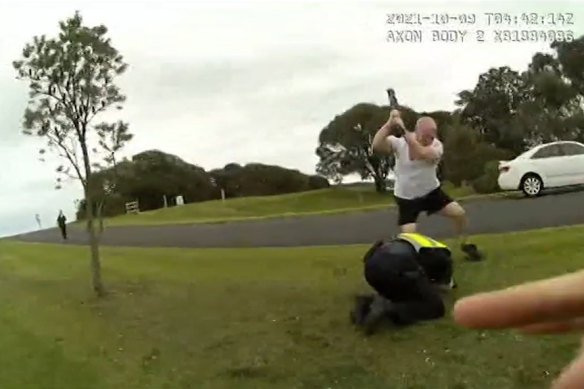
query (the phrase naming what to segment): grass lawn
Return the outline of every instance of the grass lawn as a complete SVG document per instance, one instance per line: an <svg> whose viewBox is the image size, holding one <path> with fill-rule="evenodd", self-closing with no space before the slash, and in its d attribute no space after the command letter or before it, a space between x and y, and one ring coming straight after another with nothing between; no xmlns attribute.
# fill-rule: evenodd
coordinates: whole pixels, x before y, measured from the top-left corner
<svg viewBox="0 0 584 389"><path fill-rule="evenodd" d="M0 388L5 389L102 389L159 389L163 388L232 389L315 388L322 389L543 389L575 353L579 341L576 336L525 337L510 331L490 332L469 331L456 326L449 318L398 331L387 329L368 339L360 335L347 322L352 293L368 289L362 280L360 259L366 246L277 249L207 249L203 250L103 248L104 276L111 295L97 302L89 290L88 254L86 248L1 241L0 246ZM459 287L454 297L576 270L584 266L583 227L476 238L491 255L484 263L459 263L457 268Z"/></svg>
<svg viewBox="0 0 584 389"><path fill-rule="evenodd" d="M371 209L378 209L390 206L393 202L393 197L391 193L379 194L371 187L340 187L327 189L273 196L263 196L228 199L224 202L218 200L188 204L183 206L144 212L138 215L124 215L108 219L106 225L114 226L125 225L143 225L189 223L211 223L233 221L254 218L268 218L292 216L320 213L337 213ZM459 198L473 194L472 188L467 187L455 188L448 185L446 189L452 196Z"/></svg>

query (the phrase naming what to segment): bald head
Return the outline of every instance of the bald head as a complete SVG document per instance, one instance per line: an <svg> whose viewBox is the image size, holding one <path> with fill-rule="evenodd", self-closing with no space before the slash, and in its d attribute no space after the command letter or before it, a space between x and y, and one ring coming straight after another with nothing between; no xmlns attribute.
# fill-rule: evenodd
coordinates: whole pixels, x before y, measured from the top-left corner
<svg viewBox="0 0 584 389"><path fill-rule="evenodd" d="M415 126L415 130L418 138L421 143L426 146L431 144L437 135L437 125L434 119L428 116L425 116L418 119Z"/></svg>
<svg viewBox="0 0 584 389"><path fill-rule="evenodd" d="M432 133L436 134L437 130L437 125L435 121L432 117L426 116L422 117L417 120L415 128L417 133L423 134Z"/></svg>

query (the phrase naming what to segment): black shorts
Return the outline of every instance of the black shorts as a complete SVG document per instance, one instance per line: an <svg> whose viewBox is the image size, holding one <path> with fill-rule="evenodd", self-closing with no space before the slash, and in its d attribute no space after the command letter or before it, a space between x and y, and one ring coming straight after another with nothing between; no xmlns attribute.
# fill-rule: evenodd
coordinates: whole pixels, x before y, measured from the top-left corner
<svg viewBox="0 0 584 389"><path fill-rule="evenodd" d="M395 197L399 215L398 218L398 225L400 226L416 222L421 212L425 212L429 215L438 212L444 208L444 207L453 202L453 199L449 196L439 187L422 197L413 199L404 199Z"/></svg>

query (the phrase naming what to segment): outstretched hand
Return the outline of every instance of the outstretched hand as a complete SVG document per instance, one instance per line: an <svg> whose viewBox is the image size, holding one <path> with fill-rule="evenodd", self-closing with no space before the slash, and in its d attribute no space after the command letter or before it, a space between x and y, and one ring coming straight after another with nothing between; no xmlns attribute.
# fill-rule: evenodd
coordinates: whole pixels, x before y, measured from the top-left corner
<svg viewBox="0 0 584 389"><path fill-rule="evenodd" d="M562 333L584 329L584 270L572 274L524 284L506 289L487 293L482 293L459 300L454 307L454 313L455 321L466 327L477 329L490 329L515 328L529 334L550 333ZM564 371L554 384L552 389L579 389L584 388L584 349L580 354Z"/></svg>

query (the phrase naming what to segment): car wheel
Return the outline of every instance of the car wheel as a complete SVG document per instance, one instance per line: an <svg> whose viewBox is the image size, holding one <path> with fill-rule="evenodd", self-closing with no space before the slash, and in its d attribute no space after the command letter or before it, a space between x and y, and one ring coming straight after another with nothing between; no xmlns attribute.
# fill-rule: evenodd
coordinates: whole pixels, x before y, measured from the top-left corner
<svg viewBox="0 0 584 389"><path fill-rule="evenodd" d="M528 197L534 197L539 196L543 188L543 183L540 177L534 174L529 174L522 179L521 188L524 194Z"/></svg>

